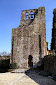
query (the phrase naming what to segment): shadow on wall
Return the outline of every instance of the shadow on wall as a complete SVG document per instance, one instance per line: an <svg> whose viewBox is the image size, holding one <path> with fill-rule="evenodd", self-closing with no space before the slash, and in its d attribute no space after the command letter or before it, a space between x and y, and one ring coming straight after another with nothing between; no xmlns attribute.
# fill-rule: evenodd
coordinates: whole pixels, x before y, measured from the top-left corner
<svg viewBox="0 0 56 85"><path fill-rule="evenodd" d="M8 72L10 61L9 57L8 59L2 60L0 60L0 73L3 73Z"/></svg>
<svg viewBox="0 0 56 85"><path fill-rule="evenodd" d="M56 55L47 55L49 56L45 56L44 59L44 70L47 71L48 71L54 75L56 75Z"/></svg>

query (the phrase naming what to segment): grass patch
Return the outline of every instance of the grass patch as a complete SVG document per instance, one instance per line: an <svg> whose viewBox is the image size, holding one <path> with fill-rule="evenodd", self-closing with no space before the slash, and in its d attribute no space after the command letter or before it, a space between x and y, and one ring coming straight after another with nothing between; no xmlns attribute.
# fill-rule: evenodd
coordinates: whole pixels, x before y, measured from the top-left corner
<svg viewBox="0 0 56 85"><path fill-rule="evenodd" d="M10 64L10 69L16 69L17 67L17 63L14 62Z"/></svg>

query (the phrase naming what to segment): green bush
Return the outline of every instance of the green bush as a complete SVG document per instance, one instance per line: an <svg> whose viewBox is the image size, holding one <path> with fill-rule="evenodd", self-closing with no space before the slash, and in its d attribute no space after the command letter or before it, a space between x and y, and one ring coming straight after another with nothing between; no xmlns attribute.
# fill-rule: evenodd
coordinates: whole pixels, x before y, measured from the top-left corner
<svg viewBox="0 0 56 85"><path fill-rule="evenodd" d="M17 67L17 63L14 62L10 64L10 69L16 69Z"/></svg>

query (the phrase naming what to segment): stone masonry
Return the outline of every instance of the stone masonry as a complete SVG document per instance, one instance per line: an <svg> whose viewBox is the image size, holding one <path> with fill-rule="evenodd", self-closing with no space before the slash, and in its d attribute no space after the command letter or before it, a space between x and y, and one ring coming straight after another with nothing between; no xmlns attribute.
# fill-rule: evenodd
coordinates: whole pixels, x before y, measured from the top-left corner
<svg viewBox="0 0 56 85"><path fill-rule="evenodd" d="M33 67L36 63L37 65L37 62L47 54L46 39L46 34L45 19L45 7L40 7L37 9L25 10L21 11L21 17L20 26L18 28L12 29L12 36L11 49L11 53L10 62L13 63L11 62L16 62L17 63L17 67L20 68L28 68L28 56L31 55L33 56ZM27 14L29 15L26 15Z"/></svg>

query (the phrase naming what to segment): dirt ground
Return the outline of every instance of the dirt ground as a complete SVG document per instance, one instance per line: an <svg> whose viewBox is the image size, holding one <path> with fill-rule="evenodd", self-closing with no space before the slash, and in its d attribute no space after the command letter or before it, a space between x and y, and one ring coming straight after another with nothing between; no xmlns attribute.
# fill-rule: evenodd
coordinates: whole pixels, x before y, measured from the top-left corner
<svg viewBox="0 0 56 85"><path fill-rule="evenodd" d="M56 82L50 78L46 77L43 77L36 73L30 73L32 72L25 74L27 73L12 73L9 72L5 73L0 73L0 85L56 85Z"/></svg>

